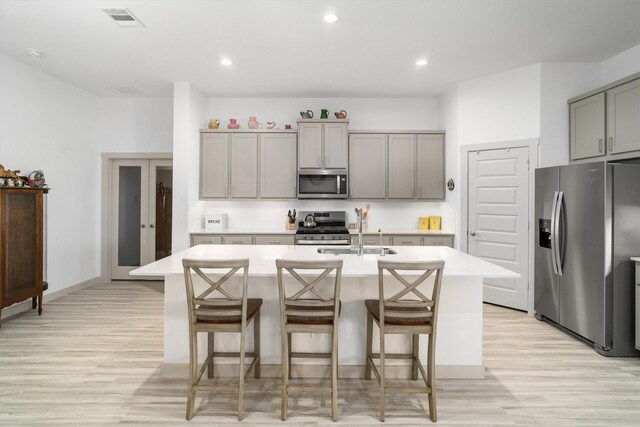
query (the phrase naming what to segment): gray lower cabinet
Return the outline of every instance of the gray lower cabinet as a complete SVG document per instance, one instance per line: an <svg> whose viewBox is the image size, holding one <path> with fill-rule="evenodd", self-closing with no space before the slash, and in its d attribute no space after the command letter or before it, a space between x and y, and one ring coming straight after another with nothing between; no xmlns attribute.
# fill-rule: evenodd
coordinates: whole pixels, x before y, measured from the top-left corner
<svg viewBox="0 0 640 427"><path fill-rule="evenodd" d="M640 157L640 73L631 76L579 97L569 100L570 120L570 158L572 162L586 162L600 160L620 160L630 158Z"/></svg>
<svg viewBox="0 0 640 427"><path fill-rule="evenodd" d="M416 139L417 163L417 198L427 200L445 200L445 153L444 136L436 134L419 134Z"/></svg>
<svg viewBox="0 0 640 427"><path fill-rule="evenodd" d="M410 199L415 197L415 147L416 135L410 134L390 134L388 137L388 199Z"/></svg>
<svg viewBox="0 0 640 427"><path fill-rule="evenodd" d="M447 235L445 236L423 236L423 246L447 246L453 248L453 236Z"/></svg>
<svg viewBox="0 0 640 427"><path fill-rule="evenodd" d="M254 240L256 245L294 245L294 235L255 235Z"/></svg>
<svg viewBox="0 0 640 427"><path fill-rule="evenodd" d="M296 172L297 138L295 134L270 134L262 133L259 139L260 179L260 185L259 192L260 198L296 198L297 194L296 184L297 180Z"/></svg>
<svg viewBox="0 0 640 427"><path fill-rule="evenodd" d="M222 244L222 237L220 236L208 235L192 235L191 238L191 246L193 246L201 244Z"/></svg>
<svg viewBox="0 0 640 427"><path fill-rule="evenodd" d="M349 177L350 183L349 198L384 199L386 196L386 184L387 178L386 174L387 156L387 135L383 134L354 134L349 136Z"/></svg>
<svg viewBox="0 0 640 427"><path fill-rule="evenodd" d="M249 245L253 244L253 236L249 235L222 235L222 244L246 245Z"/></svg>
<svg viewBox="0 0 640 427"><path fill-rule="evenodd" d="M229 134L202 134L201 140L200 163L200 198L225 198L229 196Z"/></svg>
<svg viewBox="0 0 640 427"><path fill-rule="evenodd" d="M363 234L363 245L368 246L380 246L380 238L378 234ZM392 246L391 237L387 235L388 236L382 235L382 246ZM358 234L354 235L351 235L351 245L358 245Z"/></svg>
<svg viewBox="0 0 640 427"><path fill-rule="evenodd" d="M231 188L230 194L232 198L257 198L258 194L258 135L254 133L244 133L242 134L231 134Z"/></svg>
<svg viewBox="0 0 640 427"><path fill-rule="evenodd" d="M392 240L392 245L397 246L422 246L422 236L399 235L395 235L391 236Z"/></svg>

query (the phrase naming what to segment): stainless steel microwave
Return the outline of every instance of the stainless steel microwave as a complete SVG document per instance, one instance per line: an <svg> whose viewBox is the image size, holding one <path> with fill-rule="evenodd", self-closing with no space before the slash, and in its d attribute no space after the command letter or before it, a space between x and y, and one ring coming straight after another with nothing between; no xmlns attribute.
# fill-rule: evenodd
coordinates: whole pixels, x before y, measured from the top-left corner
<svg viewBox="0 0 640 427"><path fill-rule="evenodd" d="M327 198L340 199L347 199L347 174L345 170L319 170L315 171L299 171L298 176L298 199L323 199Z"/></svg>

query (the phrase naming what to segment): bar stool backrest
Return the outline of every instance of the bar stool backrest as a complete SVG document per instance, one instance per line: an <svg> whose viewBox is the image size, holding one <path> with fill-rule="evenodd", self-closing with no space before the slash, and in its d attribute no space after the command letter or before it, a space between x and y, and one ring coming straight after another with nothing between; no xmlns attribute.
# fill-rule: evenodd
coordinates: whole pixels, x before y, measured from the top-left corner
<svg viewBox="0 0 640 427"><path fill-rule="evenodd" d="M247 292L249 259L210 260L183 259L183 265L186 287L190 327L196 324L199 319L227 317L240 317L243 330L246 324L247 308ZM224 283L239 271L243 269L243 280L241 294L237 295L223 287ZM206 290L196 296L193 281L193 273L200 277L208 286ZM212 279L206 274L215 274L224 274L217 280ZM204 270L219 270L205 272Z"/></svg>
<svg viewBox="0 0 640 427"><path fill-rule="evenodd" d="M343 261L339 259L327 261L308 261L277 259L276 262L281 311L283 322L292 317L297 317L322 319L337 326L339 311L339 301L342 267ZM289 296L287 295L285 277L289 275L297 280L288 282L298 283L302 289ZM329 297L319 289L321 284L334 270L333 289L329 290ZM310 281L300 275L315 276ZM284 274L283 270L290 274ZM317 273L318 269L323 271ZM306 294L311 294L309 298Z"/></svg>
<svg viewBox="0 0 640 427"><path fill-rule="evenodd" d="M435 332L444 261L416 262L397 262L378 260L379 280L380 323L383 327L385 317L392 317L396 320L405 320L409 322L427 318L431 329ZM387 271L405 287L385 299L385 279L384 271ZM418 290L418 286L435 273L432 294L428 297ZM420 276L404 277L398 271L424 271Z"/></svg>

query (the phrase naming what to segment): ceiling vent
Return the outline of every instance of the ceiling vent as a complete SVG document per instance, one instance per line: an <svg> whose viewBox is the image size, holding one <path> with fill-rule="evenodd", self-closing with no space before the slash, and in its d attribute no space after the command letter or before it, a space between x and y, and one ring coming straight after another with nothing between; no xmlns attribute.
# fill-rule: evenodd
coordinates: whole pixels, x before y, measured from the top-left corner
<svg viewBox="0 0 640 427"><path fill-rule="evenodd" d="M143 94L142 90L139 89L133 86L120 86L118 87L112 87L112 89L123 95L141 95Z"/></svg>
<svg viewBox="0 0 640 427"><path fill-rule="evenodd" d="M105 8L101 10L108 16L117 24L122 27L144 27L144 24L131 13L128 9L124 8Z"/></svg>

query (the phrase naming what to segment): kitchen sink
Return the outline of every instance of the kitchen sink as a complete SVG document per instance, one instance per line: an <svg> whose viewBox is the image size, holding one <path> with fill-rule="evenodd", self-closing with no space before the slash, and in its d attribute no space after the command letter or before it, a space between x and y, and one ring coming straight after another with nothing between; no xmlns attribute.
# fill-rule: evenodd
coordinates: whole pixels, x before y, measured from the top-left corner
<svg viewBox="0 0 640 427"><path fill-rule="evenodd" d="M346 255L358 255L358 248L348 247L341 247L339 248L333 247L329 248L320 248L316 251L321 254ZM370 247L368 248L363 248L363 255L380 255L382 250L378 247ZM384 255L393 255L398 253L390 248L382 248Z"/></svg>

